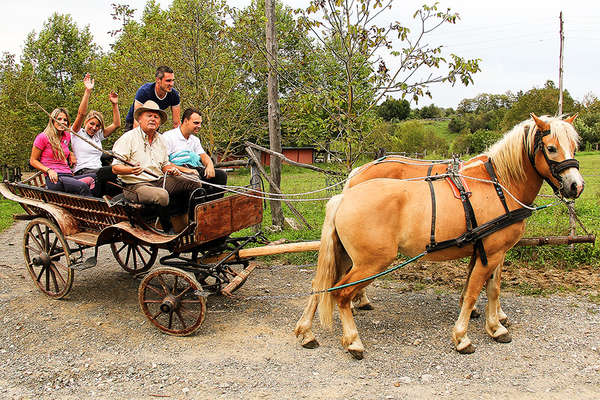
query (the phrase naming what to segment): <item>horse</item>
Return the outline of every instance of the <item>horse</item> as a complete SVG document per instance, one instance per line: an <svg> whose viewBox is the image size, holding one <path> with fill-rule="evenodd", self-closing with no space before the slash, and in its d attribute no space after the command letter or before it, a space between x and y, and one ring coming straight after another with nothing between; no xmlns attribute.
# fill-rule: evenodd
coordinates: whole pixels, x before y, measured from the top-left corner
<svg viewBox="0 0 600 400"><path fill-rule="evenodd" d="M452 164L453 160L427 160L413 159L401 156L391 155L373 161L356 168L351 171L344 186L343 191L363 182L372 179L380 178L409 179L424 178L428 176L443 174L447 172L448 166ZM372 310L373 306L367 296L365 289L360 289L353 302L358 310ZM480 155L461 164L465 166L478 160L487 161L488 157L485 155ZM499 316L500 320L504 325L508 325L508 318L498 303L499 307ZM500 275L501 271L497 271L492 276L491 281L495 284L499 284ZM475 259L472 255L467 268L468 271L467 280L475 263ZM465 283L459 302L459 306L462 305L466 287ZM475 308L471 314L471 318L478 318L480 314Z"/></svg>
<svg viewBox="0 0 600 400"><path fill-rule="evenodd" d="M422 256L425 260L442 261L466 257L474 253L474 244L444 248L439 251L424 251L430 238L431 230L432 205L422 199L430 197L430 182L438 198L435 237L442 241L460 237L465 233L466 225L462 203L455 200L450 186L441 180L429 182L379 178L366 181L333 197L328 201L322 230L317 269L313 281L313 292L294 331L304 347L311 348L317 347L318 343L312 330L312 322L317 304L321 326L332 327L334 300L338 307L342 328L342 345L355 359L363 359L364 349L349 305L357 292L371 282L370 278L384 271L400 253L408 257ZM565 120L531 114L532 118L518 124L485 153L492 161L498 184L509 193L505 202L511 213L527 209L520 206L532 204L538 193L544 180L557 192L565 198L578 198L583 191L584 183L574 156L580 138L572 124L574 117ZM476 349L467 334L469 319L479 293L494 271L503 264L506 252L518 242L525 230L525 219L518 219L480 239L486 254L486 264L481 256L477 258L469 279L460 312L452 330L452 340L456 351L465 354L473 353ZM462 176L469 181L472 194L470 200L475 215L480 224L496 220L506 213L483 162L479 159L462 169ZM506 343L511 341L510 332L499 322L498 311L499 285L486 285L487 297L485 331L497 342ZM328 290L338 286L344 286L337 290Z"/></svg>

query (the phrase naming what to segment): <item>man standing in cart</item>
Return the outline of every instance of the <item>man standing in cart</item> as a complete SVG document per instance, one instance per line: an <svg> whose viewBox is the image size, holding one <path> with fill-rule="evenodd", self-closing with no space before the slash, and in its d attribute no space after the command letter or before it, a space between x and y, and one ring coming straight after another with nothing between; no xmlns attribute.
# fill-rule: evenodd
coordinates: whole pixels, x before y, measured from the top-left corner
<svg viewBox="0 0 600 400"><path fill-rule="evenodd" d="M124 197L133 202L158 205L159 219L163 230L168 233L172 233L172 227L166 206L169 204L170 196L181 195L189 199L191 192L202 186L196 170L172 164L168 158L167 148L162 137L158 133L158 128L168 119L166 114L153 100L148 100L134 111L134 117L138 123L137 127L124 133L115 143L112 151L134 165L128 165L115 157L112 168L124 184ZM181 172L192 175L186 177Z"/></svg>
<svg viewBox="0 0 600 400"><path fill-rule="evenodd" d="M212 200L223 197L224 189L210 184L224 186L227 182L227 174L222 170L214 168L213 162L209 155L205 152L197 135L201 129L202 117L200 111L193 108L188 108L183 112L181 124L177 127L162 134L162 137L166 143L169 159L174 164L194 169L198 172L201 179L209 184L204 187L208 196L208 200Z"/></svg>
<svg viewBox="0 0 600 400"><path fill-rule="evenodd" d="M171 106L172 113L173 127L176 128L180 122L180 96L178 92L174 87L174 72L169 66L159 66L155 73L155 82L143 84L137 91L133 102L126 117L124 131L128 131L138 126L138 123L134 117L134 111L143 105L146 101L151 100L157 104L161 110L165 110Z"/></svg>

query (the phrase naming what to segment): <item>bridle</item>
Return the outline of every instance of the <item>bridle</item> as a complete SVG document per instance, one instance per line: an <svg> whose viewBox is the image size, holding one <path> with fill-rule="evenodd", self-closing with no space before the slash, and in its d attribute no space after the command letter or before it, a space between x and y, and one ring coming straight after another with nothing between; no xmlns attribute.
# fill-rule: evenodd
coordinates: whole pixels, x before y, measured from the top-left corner
<svg viewBox="0 0 600 400"><path fill-rule="evenodd" d="M559 190L563 185L562 177L560 174L567 169L571 168L575 168L579 170L579 162L573 158L564 160L560 162L554 161L549 158L542 140L546 136L552 132L549 130L542 131L538 128L537 132L535 133L533 151L531 152L528 151L528 155L530 162L537 174L547 182L553 190L555 194L559 195ZM560 186L558 187L547 177L541 174L538 170L535 164L535 154L540 149L550 170L552 176L559 182Z"/></svg>

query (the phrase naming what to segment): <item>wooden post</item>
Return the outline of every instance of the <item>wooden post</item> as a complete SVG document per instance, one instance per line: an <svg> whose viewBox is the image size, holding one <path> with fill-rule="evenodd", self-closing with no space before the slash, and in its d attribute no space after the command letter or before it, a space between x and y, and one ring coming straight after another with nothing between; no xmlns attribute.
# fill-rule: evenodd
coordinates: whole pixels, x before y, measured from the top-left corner
<svg viewBox="0 0 600 400"><path fill-rule="evenodd" d="M261 192L262 188L260 184L260 172L255 162L250 162L250 182L252 189L260 190ZM256 233L260 231L262 227L260 223L251 227L252 231Z"/></svg>
<svg viewBox="0 0 600 400"><path fill-rule="evenodd" d="M269 129L270 149L277 152L281 153L282 149L281 144L280 117L280 113L278 101L278 78L276 69L277 65L277 51L278 51L275 27L275 0L265 0L266 26L266 47L268 66L268 111ZM270 156L271 181L270 193L275 193L275 187L280 187L281 181L281 161L278 157ZM272 224L283 228L284 224L284 217L280 201L270 200Z"/></svg>
<svg viewBox="0 0 600 400"><path fill-rule="evenodd" d="M570 224L569 235L570 237L574 237L576 232L576 217L575 213L574 204L573 202L568 202L567 205L568 210L569 214L569 226ZM575 245L571 244L570 246L571 250L573 250Z"/></svg>
<svg viewBox="0 0 600 400"><path fill-rule="evenodd" d="M246 147L246 151L250 157L255 163L258 169L261 173L269 182L271 186L274 190L276 194L282 195L283 194L278 185L273 182L270 176L266 172L260 163L258 157L250 147ZM298 210L288 201L282 198L281 200L271 200L271 204L274 202L278 203L283 202L287 205L294 214L299 218L298 222L303 222L306 227L310 230L314 229L310 225Z"/></svg>
<svg viewBox="0 0 600 400"><path fill-rule="evenodd" d="M560 27L560 44L559 67L559 89L558 112L558 116L561 116L563 112L563 58L564 38L563 27L562 10L559 17Z"/></svg>

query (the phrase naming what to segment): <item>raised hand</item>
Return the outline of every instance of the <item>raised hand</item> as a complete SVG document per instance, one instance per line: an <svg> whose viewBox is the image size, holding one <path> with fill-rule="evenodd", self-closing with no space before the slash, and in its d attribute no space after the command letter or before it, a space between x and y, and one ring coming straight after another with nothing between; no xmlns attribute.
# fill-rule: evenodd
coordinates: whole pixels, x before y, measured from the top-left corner
<svg viewBox="0 0 600 400"><path fill-rule="evenodd" d="M117 104L118 102L118 94L116 92L112 91L111 91L109 95L109 99L112 104Z"/></svg>
<svg viewBox="0 0 600 400"><path fill-rule="evenodd" d="M89 90L92 90L94 87L94 80L89 73L86 73L86 74L83 80L85 88Z"/></svg>

